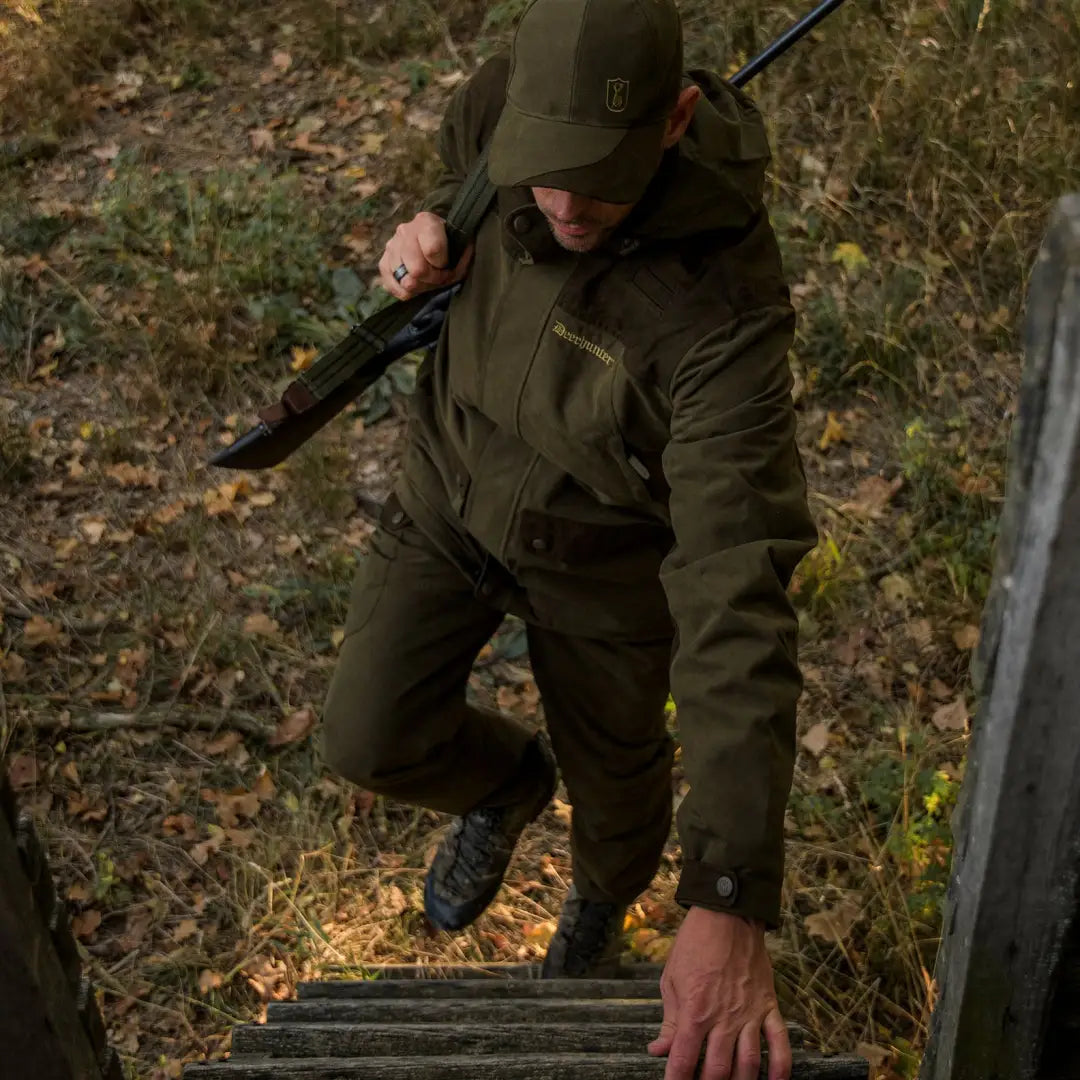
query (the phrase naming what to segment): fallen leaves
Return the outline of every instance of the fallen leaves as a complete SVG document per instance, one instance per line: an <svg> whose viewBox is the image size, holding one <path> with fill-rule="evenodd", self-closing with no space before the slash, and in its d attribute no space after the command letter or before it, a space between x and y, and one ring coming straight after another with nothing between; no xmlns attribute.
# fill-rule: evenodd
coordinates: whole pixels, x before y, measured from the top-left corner
<svg viewBox="0 0 1080 1080"><path fill-rule="evenodd" d="M88 940L92 938L102 923L102 914L99 910L91 908L75 916L71 921L71 928L75 937L81 940Z"/></svg>
<svg viewBox="0 0 1080 1080"><path fill-rule="evenodd" d="M828 728L825 723L819 722L811 727L803 736L800 741L803 748L818 758L827 747L829 737Z"/></svg>
<svg viewBox="0 0 1080 1080"><path fill-rule="evenodd" d="M40 615L36 614L27 619L23 627L23 641L29 647L35 649L57 648L67 643L68 637L63 631L59 621L50 620Z"/></svg>
<svg viewBox="0 0 1080 1080"><path fill-rule="evenodd" d="M663 934L655 928L643 928L635 931L630 937L630 951L651 962L658 963L665 963L674 944L675 939L673 935Z"/></svg>
<svg viewBox="0 0 1080 1080"><path fill-rule="evenodd" d="M160 486L162 478L161 471L148 466L137 466L129 462L120 462L107 466L104 470L104 475L122 487L148 488L155 489Z"/></svg>
<svg viewBox="0 0 1080 1080"><path fill-rule="evenodd" d="M845 427L834 411L828 411L825 427L818 443L818 448L823 451L835 444L848 442L849 438Z"/></svg>
<svg viewBox="0 0 1080 1080"><path fill-rule="evenodd" d="M316 714L313 708L306 707L295 711L280 719L273 733L268 740L268 745L275 748L291 744L308 736L316 724Z"/></svg>
<svg viewBox="0 0 1080 1080"><path fill-rule="evenodd" d="M240 969L250 987L256 992L262 1002L279 1001L290 997L292 991L288 977L288 970L285 961L263 955L257 955Z"/></svg>
<svg viewBox="0 0 1080 1080"><path fill-rule="evenodd" d="M280 624L264 612L257 612L246 617L243 624L243 631L246 635L271 638L276 637L280 631Z"/></svg>
<svg viewBox="0 0 1080 1080"><path fill-rule="evenodd" d="M836 904L817 913L808 915L805 920L806 931L812 936L832 944L842 944L849 938L852 928L862 914L863 904L851 896L845 896Z"/></svg>
<svg viewBox="0 0 1080 1080"><path fill-rule="evenodd" d="M957 699L936 709L932 715L931 721L935 728L943 732L966 731L970 717L964 697L958 697Z"/></svg>
<svg viewBox="0 0 1080 1080"><path fill-rule="evenodd" d="M881 517L889 504L903 486L904 480L902 474L889 481L879 475L872 475L861 480L857 486L853 498L841 505L840 509L860 517L873 519Z"/></svg>
<svg viewBox="0 0 1080 1080"><path fill-rule="evenodd" d="M8 776L11 786L17 790L35 785L38 781L40 773L40 765L36 758L29 754L15 754L9 759L7 768Z"/></svg>
<svg viewBox="0 0 1080 1080"><path fill-rule="evenodd" d="M878 586L888 606L896 610L904 610L914 600L915 590L912 581L907 577L897 572L884 577L879 581Z"/></svg>
<svg viewBox="0 0 1080 1080"><path fill-rule="evenodd" d="M199 925L197 920L192 918L187 918L181 920L177 925L173 932L173 940L178 944L183 942L197 934L199 930Z"/></svg>
<svg viewBox="0 0 1080 1080"><path fill-rule="evenodd" d="M253 128L248 131L248 137L251 148L257 153L271 153L275 148L274 134L269 128Z"/></svg>
<svg viewBox="0 0 1080 1080"><path fill-rule="evenodd" d="M250 819L257 815L261 804L258 793L241 789L230 793L204 788L200 793L203 800L214 805L221 826L226 829L236 826L241 817Z"/></svg>
<svg viewBox="0 0 1080 1080"><path fill-rule="evenodd" d="M836 245L831 256L831 263L840 264L848 274L856 275L869 267L869 261L859 244L852 242L843 242Z"/></svg>

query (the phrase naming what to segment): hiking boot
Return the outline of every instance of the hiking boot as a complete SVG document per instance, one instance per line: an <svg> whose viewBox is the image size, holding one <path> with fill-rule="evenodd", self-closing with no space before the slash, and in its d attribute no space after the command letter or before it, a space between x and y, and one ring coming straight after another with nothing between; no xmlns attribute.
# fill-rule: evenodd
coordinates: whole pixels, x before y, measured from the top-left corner
<svg viewBox="0 0 1080 1080"><path fill-rule="evenodd" d="M547 736L539 731L525 752L521 768L530 781L527 794L511 805L479 808L455 819L437 851L426 877L424 904L428 919L438 929L459 930L473 922L493 900L501 884L515 846L525 826L538 817L550 801L556 786L556 764Z"/></svg>
<svg viewBox="0 0 1080 1080"><path fill-rule="evenodd" d="M585 899L577 893L576 886L572 885L561 912L558 926L549 946L540 972L543 978L598 978L615 977L619 968L621 941L626 905Z"/></svg>

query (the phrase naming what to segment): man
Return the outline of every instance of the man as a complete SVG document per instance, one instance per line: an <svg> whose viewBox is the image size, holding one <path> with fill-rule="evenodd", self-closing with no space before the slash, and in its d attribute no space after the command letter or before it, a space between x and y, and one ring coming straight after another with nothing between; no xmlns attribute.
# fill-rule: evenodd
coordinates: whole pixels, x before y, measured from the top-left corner
<svg viewBox="0 0 1080 1080"><path fill-rule="evenodd" d="M435 926L454 930L472 922L495 896L520 833L551 799L558 765L572 802L573 884L542 969L548 977L608 971L626 907L652 880L671 824L671 748L663 714L671 679L689 791L678 811L683 863L677 899L688 909L663 975L664 1022L650 1053L668 1056L666 1080L689 1080L705 1047L705 1080L757 1077L762 1032L770 1048L770 1080L789 1076L790 1048L776 1001L763 932L779 920L784 809L791 778L797 696L796 622L785 592L795 566L815 540L798 456L787 359L794 323L775 242L761 200L768 149L760 117L748 99L706 72L683 76L681 26L672 0L535 0L521 19L510 57L487 62L451 102L440 137L446 175L415 218L398 228L379 265L385 287L398 298L461 281L435 354L422 366L412 407L403 471L357 579L325 718L326 757L343 776L390 797L458 815L426 876L425 909ZM466 703L464 691L472 661L507 611L523 618L550 739ZM444 214L484 145L498 197L458 266L448 267Z"/></svg>

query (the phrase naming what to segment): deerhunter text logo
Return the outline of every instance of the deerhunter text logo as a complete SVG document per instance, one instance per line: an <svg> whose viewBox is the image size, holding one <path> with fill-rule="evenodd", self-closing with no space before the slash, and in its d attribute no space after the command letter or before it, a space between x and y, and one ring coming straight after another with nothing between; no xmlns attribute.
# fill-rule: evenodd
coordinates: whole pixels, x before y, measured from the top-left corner
<svg viewBox="0 0 1080 1080"><path fill-rule="evenodd" d="M625 111L628 101L629 87L629 80L615 78L607 80L607 89L606 102L608 110L614 113Z"/></svg>
<svg viewBox="0 0 1080 1080"><path fill-rule="evenodd" d="M586 339L582 335L569 331L563 322L556 320L552 328L553 332L570 343L592 354L609 366L616 363L616 358L610 353L599 345Z"/></svg>

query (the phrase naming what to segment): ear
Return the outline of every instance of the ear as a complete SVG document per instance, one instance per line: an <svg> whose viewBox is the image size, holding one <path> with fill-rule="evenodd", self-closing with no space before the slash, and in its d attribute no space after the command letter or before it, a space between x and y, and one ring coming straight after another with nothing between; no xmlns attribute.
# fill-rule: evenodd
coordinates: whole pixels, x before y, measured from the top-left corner
<svg viewBox="0 0 1080 1080"><path fill-rule="evenodd" d="M702 95L701 89L696 85L691 85L682 90L672 111L669 115L667 126L662 143L662 148L667 149L676 144L686 131L689 125L698 102Z"/></svg>

